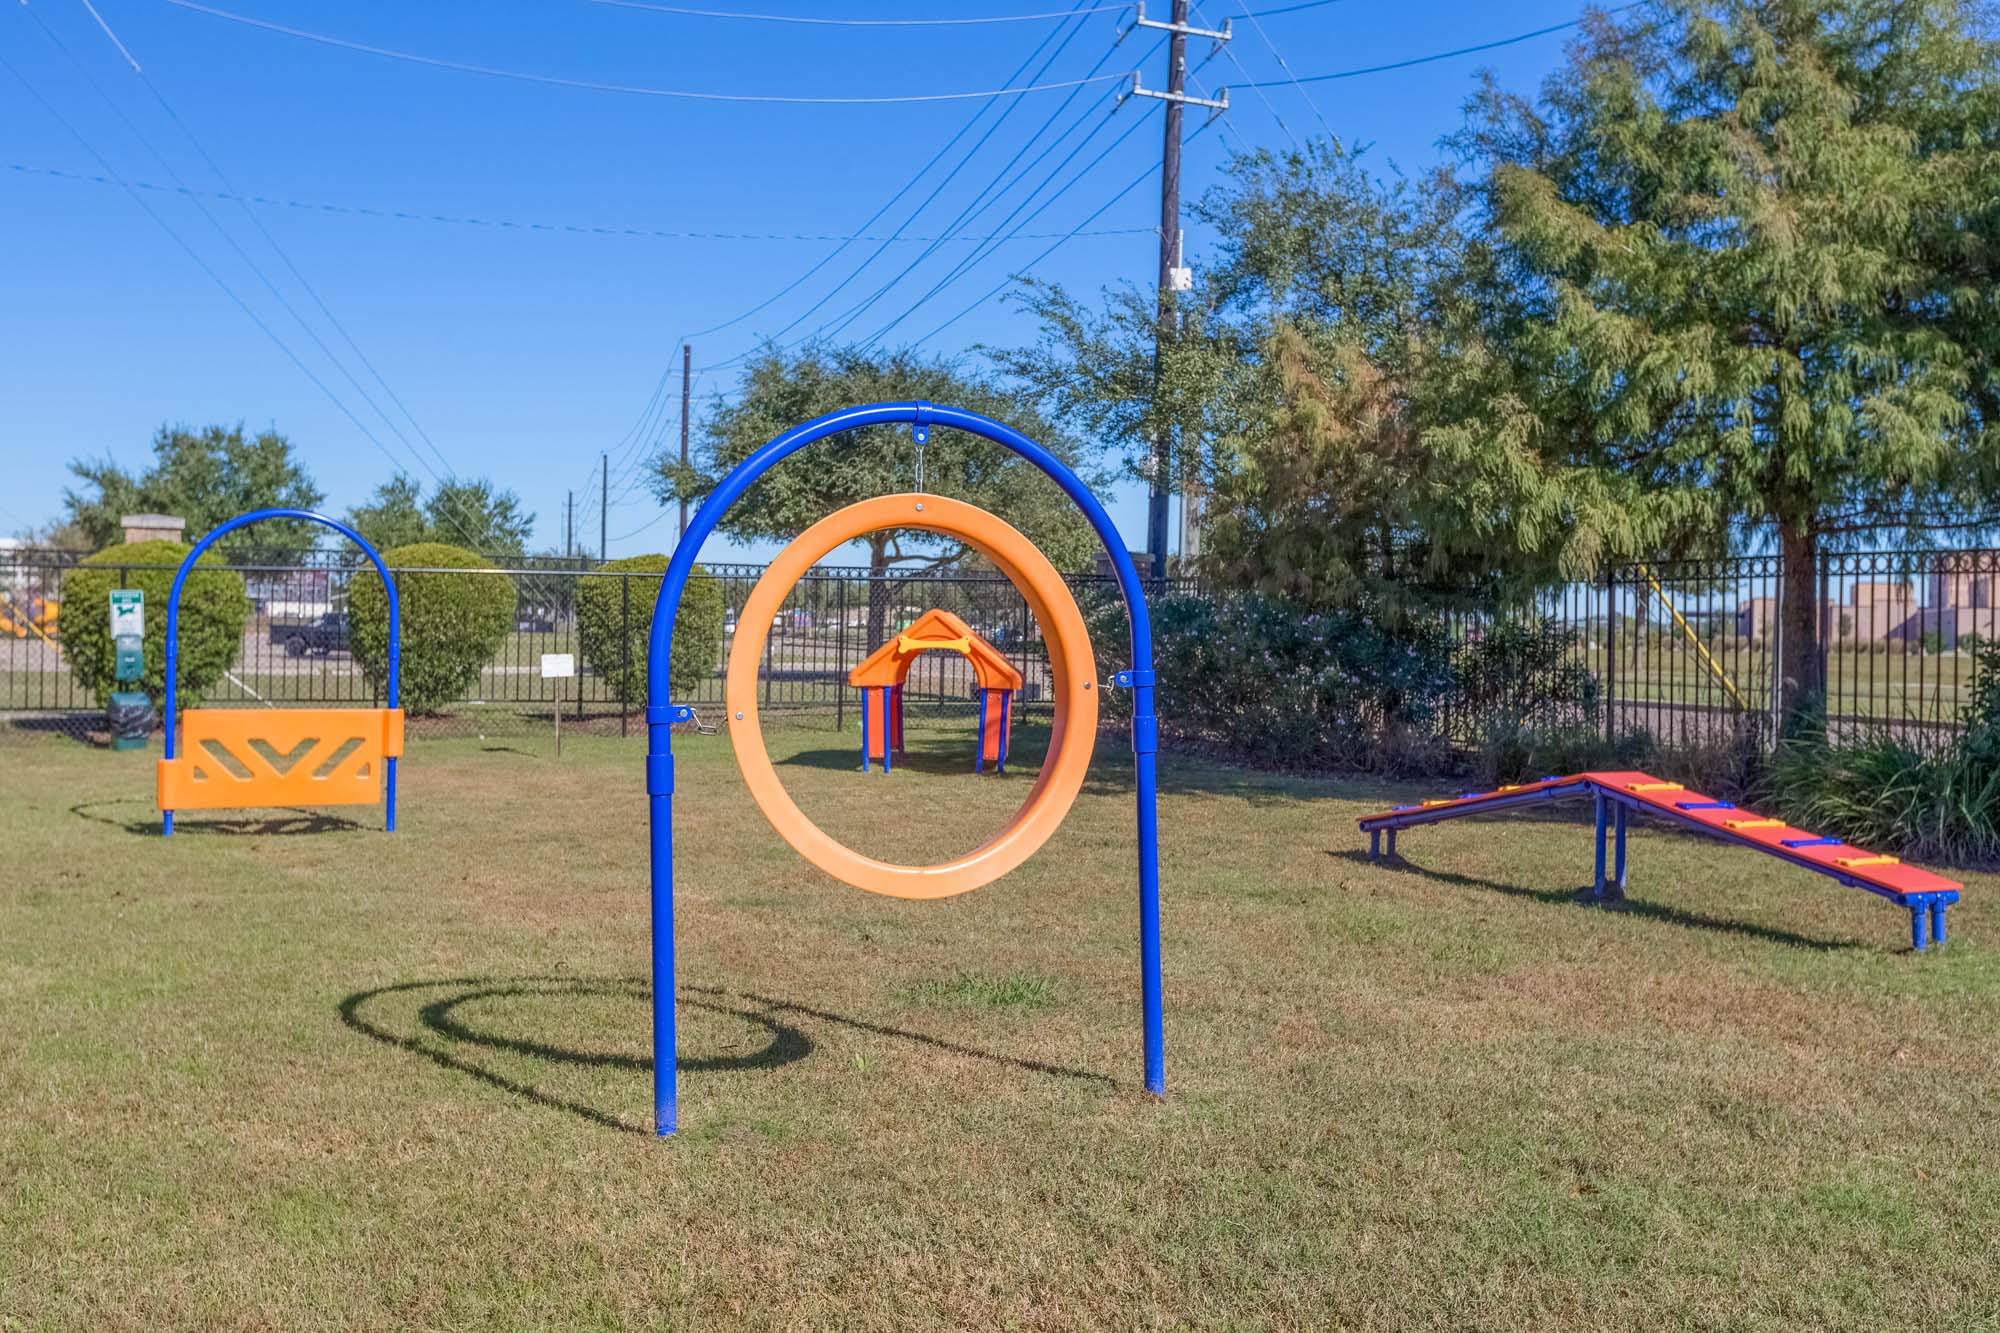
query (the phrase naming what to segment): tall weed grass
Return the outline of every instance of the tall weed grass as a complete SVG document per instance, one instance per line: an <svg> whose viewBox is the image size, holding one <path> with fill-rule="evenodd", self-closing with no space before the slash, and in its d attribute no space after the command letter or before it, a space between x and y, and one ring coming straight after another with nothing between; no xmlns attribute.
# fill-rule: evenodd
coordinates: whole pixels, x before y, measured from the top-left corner
<svg viewBox="0 0 2000 1333"><path fill-rule="evenodd" d="M1877 850L1954 863L2000 862L2000 652L1985 652L1977 662L1967 729L1951 748L1928 752L1891 733L1880 733L1846 745L1829 742L1822 720L1781 743L1765 773L1764 798L1792 823Z"/></svg>

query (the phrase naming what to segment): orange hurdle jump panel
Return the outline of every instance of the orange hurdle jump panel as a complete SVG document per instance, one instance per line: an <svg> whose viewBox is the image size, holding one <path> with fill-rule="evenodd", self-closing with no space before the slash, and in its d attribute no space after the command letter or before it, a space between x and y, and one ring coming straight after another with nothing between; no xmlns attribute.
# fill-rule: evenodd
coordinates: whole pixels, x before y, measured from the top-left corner
<svg viewBox="0 0 2000 1333"><path fill-rule="evenodd" d="M158 807L163 810L214 809L371 804L381 799L384 760L403 753L404 717L401 709L197 709L182 713L178 757L158 762Z"/></svg>

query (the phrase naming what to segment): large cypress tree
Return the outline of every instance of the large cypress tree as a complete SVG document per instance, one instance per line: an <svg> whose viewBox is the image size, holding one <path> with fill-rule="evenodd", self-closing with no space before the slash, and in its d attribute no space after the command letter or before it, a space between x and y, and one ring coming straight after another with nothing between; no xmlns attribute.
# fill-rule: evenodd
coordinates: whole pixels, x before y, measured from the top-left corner
<svg viewBox="0 0 2000 1333"><path fill-rule="evenodd" d="M1784 560L1781 668L1791 706L1819 680L1815 564L1824 544L1970 518L1991 523L2000 449L1995 431L1996 247L2000 226L1994 44L1966 0L1670 0L1588 26L1536 104L1488 88L1475 102L1464 143L1479 162L1496 262L1496 331L1511 357L1503 417L1527 404L1532 429L1459 433L1469 474L1540 476L1579 469L1594 474L1630 518L1629 541L1641 552L1711 552L1774 541Z"/></svg>

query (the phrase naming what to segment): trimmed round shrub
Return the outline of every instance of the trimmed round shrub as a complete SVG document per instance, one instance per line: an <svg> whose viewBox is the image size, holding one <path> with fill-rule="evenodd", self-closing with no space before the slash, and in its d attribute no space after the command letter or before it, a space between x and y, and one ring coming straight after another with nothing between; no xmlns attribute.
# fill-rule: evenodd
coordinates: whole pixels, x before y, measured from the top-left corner
<svg viewBox="0 0 2000 1333"><path fill-rule="evenodd" d="M142 689L149 695L156 711L164 709L166 632L169 593L176 568L192 548L183 542L155 541L117 545L91 555L65 575L58 635L71 675L104 700L116 689ZM237 658L251 607L243 579L211 551L204 555L184 587L180 606L177 705L184 708L196 705L205 691L223 677ZM109 593L122 586L144 591L143 673L140 682L121 686L115 680L115 653L109 626ZM126 571L122 582L117 564L160 566Z"/></svg>
<svg viewBox="0 0 2000 1333"><path fill-rule="evenodd" d="M629 707L646 698L647 656L653 613L669 556L649 554L609 562L600 567L604 572L655 577L582 578L577 610L579 644L586 662L603 678L616 698ZM712 676L720 660L725 604L720 582L695 565L678 608L669 665L670 689L684 699Z"/></svg>
<svg viewBox="0 0 2000 1333"><path fill-rule="evenodd" d="M493 571L488 559L465 548L439 543L418 543L383 551L383 558L395 575L400 604L402 636L400 706L411 715L435 714L462 698L514 629L517 595L511 577ZM353 575L348 592L349 647L367 679L386 698L389 631L387 596L379 576L370 564ZM407 569L462 572L400 572Z"/></svg>

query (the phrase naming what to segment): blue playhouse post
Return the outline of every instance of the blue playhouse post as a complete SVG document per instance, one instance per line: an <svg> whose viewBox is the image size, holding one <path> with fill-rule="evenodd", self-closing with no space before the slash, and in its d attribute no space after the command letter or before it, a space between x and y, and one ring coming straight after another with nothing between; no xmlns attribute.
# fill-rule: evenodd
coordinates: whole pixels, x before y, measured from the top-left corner
<svg viewBox="0 0 2000 1333"><path fill-rule="evenodd" d="M826 414L774 437L737 465L699 506L672 555L657 598L649 640L646 787L649 803L656 1132L663 1137L677 1130L677 1049L673 901L673 725L693 720L693 709L668 699L670 651L678 605L702 545L731 506L772 466L807 446L843 432L869 426L907 424L921 443L931 427L956 428L995 442L1034 464L1055 481L1084 513L1110 554L1131 621L1131 670L1117 674L1117 682L1133 691L1132 743L1136 770L1141 982L1145 1088L1156 1095L1165 1093L1156 800L1157 721L1154 712L1154 670L1149 619L1140 576L1109 514L1083 481L1052 452L1007 425L970 411L922 402L899 402L862 406Z"/></svg>

